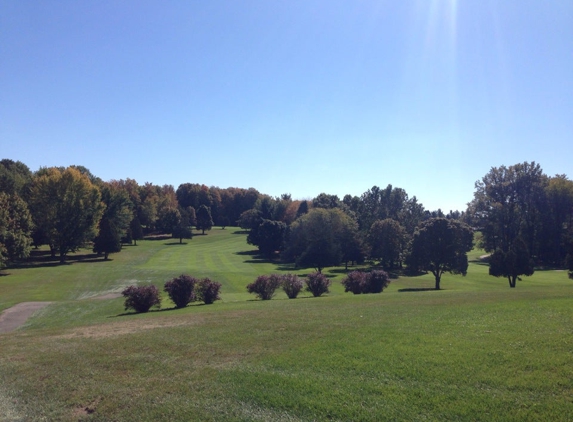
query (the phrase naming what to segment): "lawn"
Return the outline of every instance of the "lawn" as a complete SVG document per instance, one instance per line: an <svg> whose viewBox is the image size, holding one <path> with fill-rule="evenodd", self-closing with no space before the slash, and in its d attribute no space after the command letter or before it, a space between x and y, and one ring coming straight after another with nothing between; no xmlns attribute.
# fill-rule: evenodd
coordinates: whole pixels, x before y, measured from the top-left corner
<svg viewBox="0 0 573 422"><path fill-rule="evenodd" d="M235 421L364 420L573 420L573 283L561 271L539 271L510 289L506 280L487 276L487 267L476 261L481 252L473 250L467 277L444 275L441 291L421 290L433 286L432 276L394 278L389 288L379 295L353 295L342 290L340 267L325 271L335 279L331 293L318 299L306 295L291 301L281 292L271 301L258 301L244 289L258 274L293 271L301 275L309 272L259 260L245 240L245 235L232 228L217 229L179 245L170 239L139 242L104 262L89 256L66 265L47 266L43 264L4 271L10 275L0 277L0 310L22 301L47 300L55 302L35 315L23 328L0 337L0 420L230 420ZM182 273L211 278L223 284L223 300L209 306L195 304L176 311L165 297L161 310L142 315L124 314L122 299L96 300L97 295L120 291L127 284L152 282L160 286L168 279Z"/></svg>

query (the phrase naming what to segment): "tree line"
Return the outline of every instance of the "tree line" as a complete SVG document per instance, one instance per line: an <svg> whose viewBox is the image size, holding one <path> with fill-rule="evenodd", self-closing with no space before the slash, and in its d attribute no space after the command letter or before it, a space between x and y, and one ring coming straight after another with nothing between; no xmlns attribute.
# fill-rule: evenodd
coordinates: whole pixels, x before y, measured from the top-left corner
<svg viewBox="0 0 573 422"><path fill-rule="evenodd" d="M374 186L359 196L346 195L341 199L336 195L322 193L311 200L295 200L288 193L275 198L251 188L222 188L193 183L183 183L176 189L171 185L158 186L148 182L141 185L132 179L103 181L82 166L43 168L33 172L22 162L3 159L0 163L0 266L28 256L32 247L48 245L53 255L65 261L67 254L87 245L107 259L108 254L120 251L123 243L135 243L146 234L167 233L180 240L193 236L192 227L204 233L214 226L237 225L248 231L247 242L258 247L261 254L303 267L314 267L319 271L325 267L373 260L386 269L402 268L405 263L410 270L430 271L435 275L437 289L443 271L464 273L467 268L467 251L471 248L473 233L478 233L478 243L490 256L490 275L507 277L512 288L519 276L532 274L534 266L566 266L573 277L573 182L565 175L547 176L535 162L493 168L475 184L474 198L463 211L429 211L414 197L409 197L405 190L388 184L385 188Z"/></svg>

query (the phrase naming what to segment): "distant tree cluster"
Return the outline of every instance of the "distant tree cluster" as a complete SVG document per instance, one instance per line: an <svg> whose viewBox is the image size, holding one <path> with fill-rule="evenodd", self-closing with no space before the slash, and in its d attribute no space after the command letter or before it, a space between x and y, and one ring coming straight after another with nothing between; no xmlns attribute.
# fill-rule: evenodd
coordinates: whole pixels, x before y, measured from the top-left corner
<svg viewBox="0 0 573 422"><path fill-rule="evenodd" d="M566 267L573 278L573 182L564 175L547 176L535 162L492 168L475 186L474 198L465 211L426 211L416 197L409 197L405 190L389 185L384 188L374 186L359 196L346 195L341 199L336 195L322 193L311 200L293 200L289 193L274 198L252 189L208 187L200 184L183 183L176 189L170 185L139 184L131 179L104 182L82 166L42 168L33 173L23 163L5 159L0 161L0 266L28 256L33 246L48 245L53 255L64 262L69 253L88 246L107 260L111 253L119 252L124 244L135 244L147 234L168 234L182 242L193 237L193 228L204 234L215 226L237 225L248 231L247 242L257 247L262 256L271 260L278 259L301 268L314 268L319 272L330 266L361 264L367 260L388 271L402 269L406 263L409 271L432 272L438 290L443 272L465 274L468 268L467 253L472 247L473 232L480 232L479 245L489 253L490 275L507 278L512 288L521 276L531 275L536 265Z"/></svg>

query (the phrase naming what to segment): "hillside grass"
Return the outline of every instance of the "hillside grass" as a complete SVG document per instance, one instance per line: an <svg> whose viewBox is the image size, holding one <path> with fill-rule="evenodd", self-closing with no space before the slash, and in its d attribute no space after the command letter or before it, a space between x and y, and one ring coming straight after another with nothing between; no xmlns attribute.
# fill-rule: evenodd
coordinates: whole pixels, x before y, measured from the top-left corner
<svg viewBox="0 0 573 422"><path fill-rule="evenodd" d="M235 421L364 420L573 420L573 314L572 283L563 271L539 271L517 283L517 289L510 289L506 280L487 276L487 267L479 262L480 250L473 251L467 277L444 275L441 291L423 290L434 286L432 276L394 278L389 288L379 295L354 295L344 292L339 282L344 272L340 267L326 270L335 279L330 294L316 299L307 294L293 301L280 292L272 301L257 301L244 287L258 275L274 272L294 272L301 275L313 270L295 271L278 263L260 261L237 229L215 230L179 245L172 240L140 241L105 262L88 258L65 265L10 268L0 280L0 310L21 301L48 300L56 302L38 313L23 328L0 337L0 420L228 420ZM223 284L223 300L209 306L195 304L176 311L166 297L161 310L139 315L124 312L122 299L94 300L97 295L119 291L129 283L154 283L161 287L166 280L182 273L211 278Z"/></svg>

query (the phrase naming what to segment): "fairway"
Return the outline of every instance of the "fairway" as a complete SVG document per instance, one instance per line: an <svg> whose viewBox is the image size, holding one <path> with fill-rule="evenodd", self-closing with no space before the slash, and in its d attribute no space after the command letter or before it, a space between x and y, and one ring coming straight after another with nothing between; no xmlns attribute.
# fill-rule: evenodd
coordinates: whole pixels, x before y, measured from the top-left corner
<svg viewBox="0 0 573 422"><path fill-rule="evenodd" d="M0 336L0 421L29 420L257 421L504 420L573 420L573 283L564 271L537 271L510 289L506 280L487 276L488 268L479 262L481 251L473 250L467 277L444 275L441 291L426 290L434 286L433 276L399 277L380 295L351 295L339 284L345 273L343 268L326 268L325 273L334 280L330 293L317 299L306 293L291 301L280 291L272 301L259 301L244 288L260 274L293 272L302 276L311 271L260 260L246 240L246 235L235 228L217 229L182 243L172 239L144 240L103 261L83 250L66 265L46 265L45 261L6 270L0 280L0 311L24 301L54 302L36 313L20 329ZM222 282L222 300L208 306L196 303L177 311L165 295L161 310L139 315L124 312L122 299L96 299L135 283L153 283L162 288L164 281L183 273Z"/></svg>

